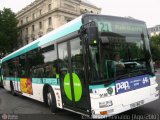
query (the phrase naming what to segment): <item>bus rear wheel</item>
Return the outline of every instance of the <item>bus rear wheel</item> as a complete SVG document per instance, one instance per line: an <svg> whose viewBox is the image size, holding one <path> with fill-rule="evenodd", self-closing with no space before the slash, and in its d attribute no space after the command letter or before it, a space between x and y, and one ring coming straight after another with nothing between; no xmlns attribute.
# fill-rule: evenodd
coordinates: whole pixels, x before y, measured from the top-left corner
<svg viewBox="0 0 160 120"><path fill-rule="evenodd" d="M54 113L58 111L58 109L56 105L56 101L54 93L51 87L49 87L47 93L47 103L52 113L53 112Z"/></svg>

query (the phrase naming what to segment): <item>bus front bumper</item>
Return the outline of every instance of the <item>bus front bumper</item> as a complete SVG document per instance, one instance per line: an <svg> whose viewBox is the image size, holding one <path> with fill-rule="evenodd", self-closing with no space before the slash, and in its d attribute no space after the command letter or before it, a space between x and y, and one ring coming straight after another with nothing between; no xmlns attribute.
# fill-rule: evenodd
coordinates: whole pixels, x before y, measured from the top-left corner
<svg viewBox="0 0 160 120"><path fill-rule="evenodd" d="M96 100L91 98L92 114L92 118L96 119L97 118L104 118L112 116L114 117L114 115L124 112L129 110L140 106L156 100L159 99L159 90L157 90L158 86L158 84L156 84L148 87L139 89L135 91L125 92L127 93L111 96L109 97L96 99ZM99 106L101 102L102 102L105 101L111 102L109 107L105 107L101 108Z"/></svg>

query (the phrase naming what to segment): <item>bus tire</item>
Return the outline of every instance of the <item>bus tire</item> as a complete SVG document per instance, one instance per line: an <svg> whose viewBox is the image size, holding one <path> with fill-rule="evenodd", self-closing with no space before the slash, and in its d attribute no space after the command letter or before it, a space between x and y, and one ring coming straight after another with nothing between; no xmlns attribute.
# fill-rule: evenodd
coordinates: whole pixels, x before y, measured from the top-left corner
<svg viewBox="0 0 160 120"><path fill-rule="evenodd" d="M56 99L53 91L51 87L48 87L47 96L47 102L49 107L51 111L51 112L56 113L58 110L56 103Z"/></svg>
<svg viewBox="0 0 160 120"><path fill-rule="evenodd" d="M10 82L10 85L11 93L14 97L16 94L14 90L14 87L12 82Z"/></svg>
<svg viewBox="0 0 160 120"><path fill-rule="evenodd" d="M47 106L48 108L47 95L49 85L45 85L43 89L43 98L45 106Z"/></svg>

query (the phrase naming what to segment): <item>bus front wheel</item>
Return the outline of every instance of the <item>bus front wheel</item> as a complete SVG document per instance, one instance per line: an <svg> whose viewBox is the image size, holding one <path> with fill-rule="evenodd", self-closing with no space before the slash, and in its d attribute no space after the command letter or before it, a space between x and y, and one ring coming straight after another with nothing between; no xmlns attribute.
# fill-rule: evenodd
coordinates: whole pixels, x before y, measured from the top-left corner
<svg viewBox="0 0 160 120"><path fill-rule="evenodd" d="M57 112L58 109L56 105L56 99L53 91L51 87L48 88L47 97L47 102L49 107L52 113L53 111L53 113Z"/></svg>

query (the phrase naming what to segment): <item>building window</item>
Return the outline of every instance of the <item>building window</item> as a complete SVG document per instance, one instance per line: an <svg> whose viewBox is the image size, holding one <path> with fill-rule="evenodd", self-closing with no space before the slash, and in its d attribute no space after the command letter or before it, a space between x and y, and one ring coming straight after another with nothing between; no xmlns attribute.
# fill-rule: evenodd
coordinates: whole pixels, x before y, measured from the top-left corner
<svg viewBox="0 0 160 120"><path fill-rule="evenodd" d="M48 11L52 10L51 9L51 4L49 4L48 7Z"/></svg>
<svg viewBox="0 0 160 120"><path fill-rule="evenodd" d="M26 17L26 22L28 22L28 17Z"/></svg>
<svg viewBox="0 0 160 120"><path fill-rule="evenodd" d="M39 22L39 28L42 29L42 22Z"/></svg>
<svg viewBox="0 0 160 120"><path fill-rule="evenodd" d="M35 19L35 14L33 13L32 15L32 19Z"/></svg>
<svg viewBox="0 0 160 120"><path fill-rule="evenodd" d="M30 43L29 42L28 38L27 40L26 38L26 44Z"/></svg>
<svg viewBox="0 0 160 120"><path fill-rule="evenodd" d="M32 25L32 32L34 32L35 28L34 29L34 25Z"/></svg>
<svg viewBox="0 0 160 120"><path fill-rule="evenodd" d="M35 34L31 34L31 37L34 42L35 39Z"/></svg>
<svg viewBox="0 0 160 120"><path fill-rule="evenodd" d="M52 23L52 18L50 16L48 19L48 25L51 25Z"/></svg>
<svg viewBox="0 0 160 120"><path fill-rule="evenodd" d="M42 10L38 11L40 12L40 15L42 15Z"/></svg>
<svg viewBox="0 0 160 120"><path fill-rule="evenodd" d="M23 25L23 20L21 20L21 25Z"/></svg>
<svg viewBox="0 0 160 120"><path fill-rule="evenodd" d="M156 32L156 28L154 28L155 33Z"/></svg>
<svg viewBox="0 0 160 120"><path fill-rule="evenodd" d="M26 33L28 36L28 28L26 28Z"/></svg>
<svg viewBox="0 0 160 120"><path fill-rule="evenodd" d="M22 33L23 33L21 29L20 34L20 39L22 39Z"/></svg>
<svg viewBox="0 0 160 120"><path fill-rule="evenodd" d="M67 19L67 23L71 21L70 19Z"/></svg>

